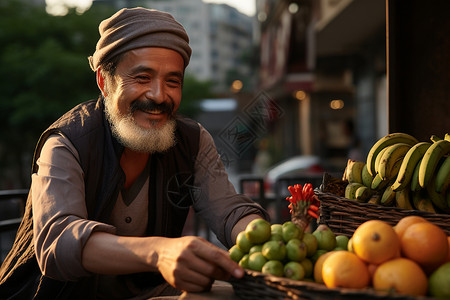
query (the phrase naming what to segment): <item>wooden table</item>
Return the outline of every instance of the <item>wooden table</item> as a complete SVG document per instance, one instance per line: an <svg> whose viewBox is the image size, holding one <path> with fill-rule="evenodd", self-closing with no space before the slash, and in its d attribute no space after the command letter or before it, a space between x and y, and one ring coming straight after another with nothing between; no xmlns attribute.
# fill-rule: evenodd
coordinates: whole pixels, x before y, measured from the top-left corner
<svg viewBox="0 0 450 300"><path fill-rule="evenodd" d="M227 282L223 281L215 281L210 291L206 292L196 293L191 293L185 292L179 296L164 296L151 298L151 300L211 300L209 299L218 300L240 300L235 294L231 284Z"/></svg>

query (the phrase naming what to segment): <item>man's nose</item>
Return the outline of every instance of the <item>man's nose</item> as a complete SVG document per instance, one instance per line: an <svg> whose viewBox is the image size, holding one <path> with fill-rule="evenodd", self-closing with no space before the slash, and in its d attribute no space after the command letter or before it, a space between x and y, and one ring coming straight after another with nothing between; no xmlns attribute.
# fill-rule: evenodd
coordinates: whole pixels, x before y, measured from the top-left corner
<svg viewBox="0 0 450 300"><path fill-rule="evenodd" d="M164 102L165 98L164 93L164 89L162 85L162 81L158 80L152 80L148 86L148 89L145 95L147 99L154 101L156 103L160 103Z"/></svg>

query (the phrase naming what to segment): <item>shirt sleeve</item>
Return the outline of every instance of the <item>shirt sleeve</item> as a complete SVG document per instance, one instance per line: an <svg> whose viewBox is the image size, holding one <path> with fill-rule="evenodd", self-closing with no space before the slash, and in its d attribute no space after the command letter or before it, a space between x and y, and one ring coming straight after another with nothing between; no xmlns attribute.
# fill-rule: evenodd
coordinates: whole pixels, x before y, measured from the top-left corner
<svg viewBox="0 0 450 300"><path fill-rule="evenodd" d="M216 235L219 241L227 247L231 247L233 243L231 239L231 232L236 223L242 218L253 213L259 215L265 219L270 220L268 214L262 207L247 196L242 194L238 194L229 179L226 171L212 137L206 129L200 125L200 133L199 150L195 165L195 177L194 186L196 195L193 206L195 211L201 216Z"/></svg>
<svg viewBox="0 0 450 300"><path fill-rule="evenodd" d="M85 202L85 196L84 175L79 160L78 153L68 139L60 135L54 134L49 137L43 146L40 156L37 161L38 171L32 175L31 191L32 195L33 223L35 250L38 263L43 274L52 278L63 281L71 281L92 274L83 268L81 261L82 250L91 233L95 231L115 232L116 227L87 219L87 210Z"/></svg>

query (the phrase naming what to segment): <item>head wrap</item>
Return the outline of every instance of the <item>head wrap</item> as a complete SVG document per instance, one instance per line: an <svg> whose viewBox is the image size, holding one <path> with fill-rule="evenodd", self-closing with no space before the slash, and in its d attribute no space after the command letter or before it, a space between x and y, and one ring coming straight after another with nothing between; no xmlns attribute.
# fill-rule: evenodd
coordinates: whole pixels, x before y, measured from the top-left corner
<svg viewBox="0 0 450 300"><path fill-rule="evenodd" d="M183 26L178 22L168 13L155 10L138 7L129 9L125 8L117 12L109 18L102 21L99 26L100 38L96 46L96 50L94 54L88 58L91 67L95 72L100 65L107 60L117 55L133 49L145 47L159 47L171 49L178 52L183 58L185 68L188 64L190 59L191 51L189 44L189 38Z"/></svg>

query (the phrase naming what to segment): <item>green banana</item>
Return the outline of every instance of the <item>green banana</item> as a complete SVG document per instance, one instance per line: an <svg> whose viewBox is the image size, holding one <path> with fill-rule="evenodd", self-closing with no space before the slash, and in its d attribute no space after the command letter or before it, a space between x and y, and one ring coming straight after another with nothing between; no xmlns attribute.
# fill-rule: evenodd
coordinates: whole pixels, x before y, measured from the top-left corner
<svg viewBox="0 0 450 300"><path fill-rule="evenodd" d="M421 189L420 191L414 192L412 197L414 206L416 210L427 212L436 213L436 211L431 200L430 199L425 189Z"/></svg>
<svg viewBox="0 0 450 300"><path fill-rule="evenodd" d="M379 174L376 174L372 181L371 185L371 189L373 190L377 190L378 191L384 189L389 182L389 180L383 180Z"/></svg>
<svg viewBox="0 0 450 300"><path fill-rule="evenodd" d="M360 183L348 183L345 189L345 198L353 200L357 199L356 198L356 191L359 187L364 186Z"/></svg>
<svg viewBox="0 0 450 300"><path fill-rule="evenodd" d="M422 162L422 158L420 158L415 167L410 181L410 189L412 192L416 192L420 190L421 190L421 188L419 184L419 174L420 166Z"/></svg>
<svg viewBox="0 0 450 300"><path fill-rule="evenodd" d="M363 185L359 187L358 187L355 192L355 199L359 202L367 202L370 198L372 196L372 192L370 188L364 185Z"/></svg>
<svg viewBox="0 0 450 300"><path fill-rule="evenodd" d="M362 181L363 185L364 185L370 188L372 183L373 179L372 175L368 172L367 164L365 163L363 168L362 171L361 178L362 176Z"/></svg>
<svg viewBox="0 0 450 300"><path fill-rule="evenodd" d="M411 147L408 151L404 157L401 165L395 182L392 187L394 191L399 191L405 188L409 184L417 164L422 158L426 151L432 144L428 142L420 142Z"/></svg>
<svg viewBox="0 0 450 300"><path fill-rule="evenodd" d="M432 213L436 213L436 211L433 205L431 200L427 198L423 198L419 200L417 209L421 211L429 212Z"/></svg>
<svg viewBox="0 0 450 300"><path fill-rule="evenodd" d="M406 143L412 145L418 143L418 140L414 137L408 134L399 132L400 133L392 133L385 136L378 140L371 148L367 156L367 162L369 173L373 176L376 174L375 169L375 160L377 156L380 151L388 146L398 143Z"/></svg>
<svg viewBox="0 0 450 300"><path fill-rule="evenodd" d="M411 203L410 194L410 189L406 188L405 189L395 192L396 207L404 209L410 210L414 209Z"/></svg>
<svg viewBox="0 0 450 300"><path fill-rule="evenodd" d="M380 175L383 179L387 179L389 180L397 176L404 157L408 151L411 147L411 145L404 143L396 143L396 144L389 146L381 158L378 169Z"/></svg>
<svg viewBox="0 0 450 300"><path fill-rule="evenodd" d="M439 167L436 173L435 182L434 180L435 186L435 191L439 193L445 193L450 185L450 156L449 156L445 158L443 162Z"/></svg>
<svg viewBox="0 0 450 300"><path fill-rule="evenodd" d="M392 206L396 197L396 192L393 191L391 187L391 185L388 185L384 191L381 197L380 204L384 206Z"/></svg>
<svg viewBox="0 0 450 300"><path fill-rule="evenodd" d="M429 197L427 197L431 200L435 207L436 207L443 212L450 212L450 208L447 204L446 198L443 194L436 192L435 187L435 176L434 176L426 187L427 192Z"/></svg>
<svg viewBox="0 0 450 300"><path fill-rule="evenodd" d="M418 181L419 179L419 184L423 189L427 186L430 181L430 179L434 176L435 170L440 159L445 155L450 152L450 141L444 140L439 140L441 141L434 142L428 149L425 153L421 162L420 167Z"/></svg>
<svg viewBox="0 0 450 300"><path fill-rule="evenodd" d="M357 161L349 159L348 162L346 170L347 172L347 179L349 183L361 183L362 185L362 170L365 164L364 162Z"/></svg>

